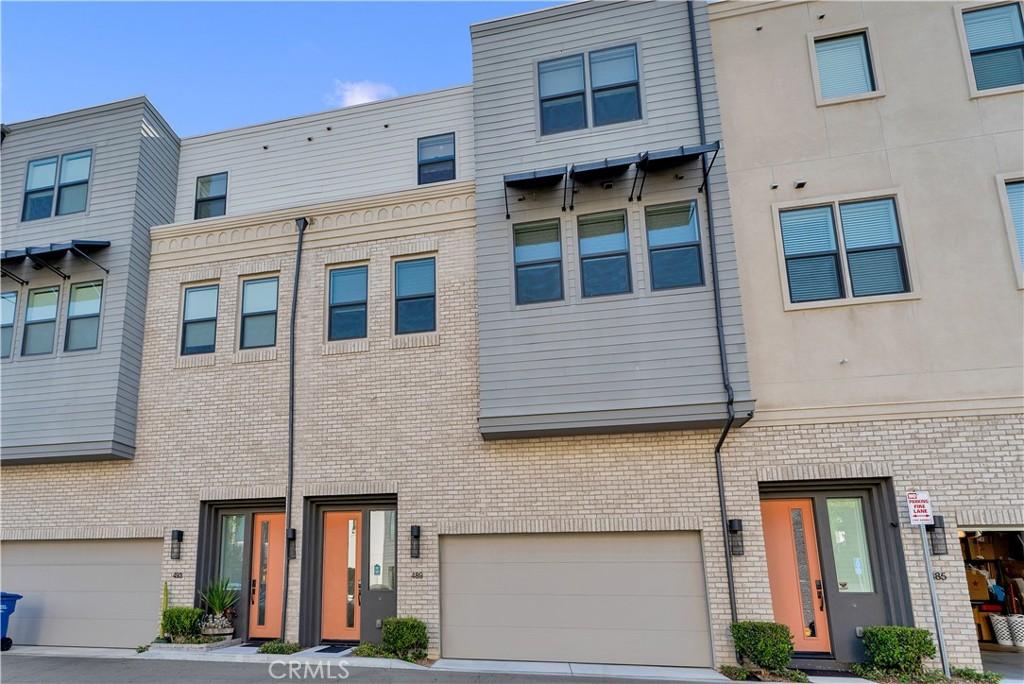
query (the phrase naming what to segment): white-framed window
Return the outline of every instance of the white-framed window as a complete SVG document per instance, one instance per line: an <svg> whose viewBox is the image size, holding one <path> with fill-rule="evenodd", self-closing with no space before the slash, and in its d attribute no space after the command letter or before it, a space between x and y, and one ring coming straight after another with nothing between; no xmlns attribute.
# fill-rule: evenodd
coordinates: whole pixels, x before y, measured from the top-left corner
<svg viewBox="0 0 1024 684"><path fill-rule="evenodd" d="M24 328L22 334L22 356L46 355L53 353L60 292L59 286L48 286L29 290L25 312Z"/></svg>
<svg viewBox="0 0 1024 684"><path fill-rule="evenodd" d="M561 234L559 218L551 219L513 225L513 240L516 305L525 305L557 301L564 299Z"/></svg>
<svg viewBox="0 0 1024 684"><path fill-rule="evenodd" d="M967 6L961 8L962 37L966 44L973 89L977 94L1018 87L1024 84L1024 17L1019 1L974 8Z"/></svg>
<svg viewBox="0 0 1024 684"><path fill-rule="evenodd" d="M456 176L455 147L455 132L417 139L417 180L420 185L443 181L454 180Z"/></svg>
<svg viewBox="0 0 1024 684"><path fill-rule="evenodd" d="M628 224L625 211L613 211L598 214L579 216L577 220L577 232L579 243L581 293L583 298L632 293L632 280L630 262Z"/></svg>
<svg viewBox="0 0 1024 684"><path fill-rule="evenodd" d="M84 150L30 161L28 164L23 202L22 221L28 221L83 212L86 210L91 170L92 150Z"/></svg>
<svg viewBox="0 0 1024 684"><path fill-rule="evenodd" d="M1024 174L1003 174L996 178L1000 190L1006 224L1006 231L1013 259L1013 264L1019 289L1024 289Z"/></svg>
<svg viewBox="0 0 1024 684"><path fill-rule="evenodd" d="M64 344L64 351L80 351L98 348L103 285L101 281L73 284L70 290Z"/></svg>
<svg viewBox="0 0 1024 684"><path fill-rule="evenodd" d="M17 311L18 295L18 291L8 291L0 294L0 358L11 358L12 352L14 327Z"/></svg>
<svg viewBox="0 0 1024 684"><path fill-rule="evenodd" d="M869 28L866 24L814 32L808 35L808 41L816 101L819 106L835 104L883 96L884 93L872 46Z"/></svg>
<svg viewBox="0 0 1024 684"><path fill-rule="evenodd" d="M639 50L637 43L629 43L540 61L537 65L540 135L549 135L642 119L643 112L640 81Z"/></svg>

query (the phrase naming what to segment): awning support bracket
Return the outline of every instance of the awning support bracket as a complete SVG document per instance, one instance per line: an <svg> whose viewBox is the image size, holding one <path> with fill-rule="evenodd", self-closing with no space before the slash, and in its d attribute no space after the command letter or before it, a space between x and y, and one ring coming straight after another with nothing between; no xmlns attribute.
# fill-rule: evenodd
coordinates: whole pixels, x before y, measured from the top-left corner
<svg viewBox="0 0 1024 684"><path fill-rule="evenodd" d="M72 247L71 251L82 258L88 261L105 272L109 276L110 270L98 263L77 247Z"/></svg>
<svg viewBox="0 0 1024 684"><path fill-rule="evenodd" d="M506 212L506 220L510 220L510 213L508 200L507 189L507 184L503 183L503 188L504 200Z"/></svg>
<svg viewBox="0 0 1024 684"><path fill-rule="evenodd" d="M716 147L710 163L707 164L703 171L703 177L702 182L698 189L698 193L703 193L709 177L711 169L713 166L718 155L719 149L720 148ZM702 154L706 155L706 152Z"/></svg>
<svg viewBox="0 0 1024 684"><path fill-rule="evenodd" d="M64 280L70 279L70 276L46 261L35 256L30 251L26 255L35 266L40 269L45 267L60 277Z"/></svg>
<svg viewBox="0 0 1024 684"><path fill-rule="evenodd" d="M569 197L569 210L574 212L574 203L576 191L576 181L575 176L573 172L575 169L575 165L572 172L571 170L569 175L571 176L572 186Z"/></svg>
<svg viewBox="0 0 1024 684"><path fill-rule="evenodd" d="M11 272L5 268L0 268L0 273L4 277L10 278L19 284L19 285L24 286L28 284L28 281L23 279L16 275Z"/></svg>

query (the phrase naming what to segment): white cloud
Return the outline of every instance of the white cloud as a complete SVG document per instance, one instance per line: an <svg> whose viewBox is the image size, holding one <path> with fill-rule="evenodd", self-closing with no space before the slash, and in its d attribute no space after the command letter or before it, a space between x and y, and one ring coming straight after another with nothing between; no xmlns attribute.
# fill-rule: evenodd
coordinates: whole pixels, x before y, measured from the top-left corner
<svg viewBox="0 0 1024 684"><path fill-rule="evenodd" d="M397 90L389 84L365 80L359 81L342 81L335 78L332 92L325 95L325 100L329 105L345 107L394 97L398 95Z"/></svg>

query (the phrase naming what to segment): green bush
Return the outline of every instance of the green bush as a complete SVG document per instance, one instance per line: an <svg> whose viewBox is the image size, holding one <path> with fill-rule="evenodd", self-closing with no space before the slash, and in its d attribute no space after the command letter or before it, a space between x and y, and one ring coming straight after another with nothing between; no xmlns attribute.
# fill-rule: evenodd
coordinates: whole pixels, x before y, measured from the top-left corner
<svg viewBox="0 0 1024 684"><path fill-rule="evenodd" d="M420 660L426 656L426 650L428 643L428 636L425 623L417 618L407 617L386 618L383 622L381 647L401 659L412 661Z"/></svg>
<svg viewBox="0 0 1024 684"><path fill-rule="evenodd" d="M378 658L386 658L392 655L376 643L362 643L354 648L352 652L352 656Z"/></svg>
<svg viewBox="0 0 1024 684"><path fill-rule="evenodd" d="M996 672L987 671L983 672L977 671L971 668L954 668L950 669L953 677L965 680L977 682L981 682L985 684L998 684L1004 676Z"/></svg>
<svg viewBox="0 0 1024 684"><path fill-rule="evenodd" d="M808 683L809 679L806 673L800 670L787 668L783 668L772 673L789 682Z"/></svg>
<svg viewBox="0 0 1024 684"><path fill-rule="evenodd" d="M749 679L751 675L749 671L744 667L728 665L723 665L719 667L719 672L731 680L738 681L745 681Z"/></svg>
<svg viewBox="0 0 1024 684"><path fill-rule="evenodd" d="M746 621L731 624L731 632L737 651L741 658L766 671L778 671L786 669L794 651L791 633L788 626L770 622Z"/></svg>
<svg viewBox="0 0 1024 684"><path fill-rule="evenodd" d="M923 672L923 659L936 656L936 648L929 631L925 629L901 626L872 626L864 629L864 643L869 666L887 672L896 673L915 674Z"/></svg>
<svg viewBox="0 0 1024 684"><path fill-rule="evenodd" d="M210 613L215 616L220 616L224 615L235 605L238 600L239 596L238 592L230 588L229 580L223 578L223 580L211 582L207 587L205 591L201 592L200 596Z"/></svg>
<svg viewBox="0 0 1024 684"><path fill-rule="evenodd" d="M279 640L275 640L262 643L256 651L263 654L290 655L303 650L298 643Z"/></svg>
<svg viewBox="0 0 1024 684"><path fill-rule="evenodd" d="M199 636L201 631L201 621L204 614L203 609L188 607L169 607L163 611L161 622L161 630L163 635L173 638L181 638Z"/></svg>

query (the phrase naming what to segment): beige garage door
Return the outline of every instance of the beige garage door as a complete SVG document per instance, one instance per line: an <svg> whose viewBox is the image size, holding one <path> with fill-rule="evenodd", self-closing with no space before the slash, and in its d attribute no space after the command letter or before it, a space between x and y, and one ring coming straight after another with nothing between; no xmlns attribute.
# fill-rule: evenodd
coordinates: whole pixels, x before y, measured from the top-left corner
<svg viewBox="0 0 1024 684"><path fill-rule="evenodd" d="M16 644L78 646L132 647L151 641L158 631L161 594L160 567L162 540L107 540L101 541L58 541L4 542L0 547L0 586L6 591L24 595L11 618L9 635Z"/></svg>
<svg viewBox="0 0 1024 684"><path fill-rule="evenodd" d="M441 541L441 648L443 657L461 658L691 666L712 665L700 540L697 532L654 532L640 533L536 534L442 536Z"/></svg>

